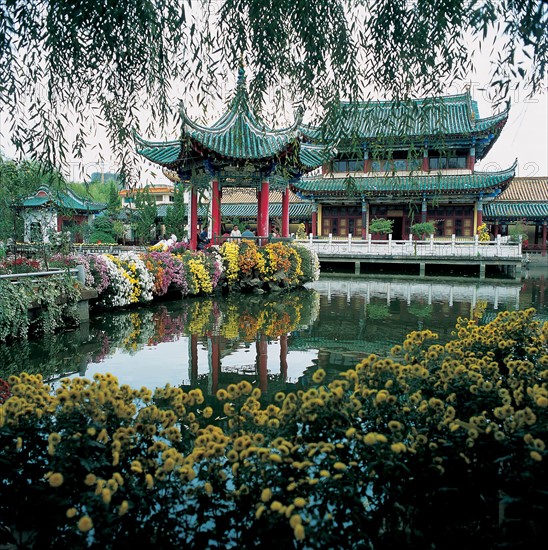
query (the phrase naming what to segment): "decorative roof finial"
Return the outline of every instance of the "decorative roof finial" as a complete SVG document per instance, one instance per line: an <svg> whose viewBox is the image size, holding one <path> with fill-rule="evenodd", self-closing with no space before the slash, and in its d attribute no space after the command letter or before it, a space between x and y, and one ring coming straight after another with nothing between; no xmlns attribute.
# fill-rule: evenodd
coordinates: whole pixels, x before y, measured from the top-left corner
<svg viewBox="0 0 548 550"><path fill-rule="evenodd" d="M240 58L240 60L238 72L238 78L237 82L238 88L242 88L245 87L246 83L246 78L244 66L244 62L243 53Z"/></svg>

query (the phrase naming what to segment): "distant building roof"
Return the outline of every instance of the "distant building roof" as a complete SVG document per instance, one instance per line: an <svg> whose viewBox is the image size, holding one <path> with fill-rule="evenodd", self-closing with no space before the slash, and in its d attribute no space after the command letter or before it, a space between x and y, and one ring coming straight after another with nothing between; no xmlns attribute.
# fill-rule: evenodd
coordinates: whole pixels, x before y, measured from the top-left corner
<svg viewBox="0 0 548 550"><path fill-rule="evenodd" d="M104 203L99 203L84 199L68 188L62 191L52 190L46 186L41 186L34 194L23 200L20 206L24 208L38 208L50 204L59 208L92 213L104 210L108 206Z"/></svg>
<svg viewBox="0 0 548 550"><path fill-rule="evenodd" d="M531 177L529 178L514 178L509 185L500 195L496 200L491 203L485 205L484 212L484 217L489 220L496 221L517 221L521 220L534 221L543 221L548 220L548 177Z"/></svg>

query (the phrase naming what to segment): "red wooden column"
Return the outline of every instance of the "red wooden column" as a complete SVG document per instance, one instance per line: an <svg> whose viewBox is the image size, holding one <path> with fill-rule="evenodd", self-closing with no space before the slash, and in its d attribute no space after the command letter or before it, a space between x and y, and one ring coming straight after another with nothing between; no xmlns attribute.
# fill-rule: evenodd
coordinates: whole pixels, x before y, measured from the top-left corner
<svg viewBox="0 0 548 550"><path fill-rule="evenodd" d="M269 233L269 181L263 181L261 186L261 190L259 200L259 217L260 221L258 220L260 224L258 227L258 236L264 237L268 237Z"/></svg>
<svg viewBox="0 0 548 550"><path fill-rule="evenodd" d="M546 256L547 244L547 226L548 222L544 220L542 228L542 242L541 246L542 252L542 256Z"/></svg>
<svg viewBox="0 0 548 550"><path fill-rule="evenodd" d="M482 197L480 196L477 202L477 227L479 227L483 222L483 208Z"/></svg>
<svg viewBox="0 0 548 550"><path fill-rule="evenodd" d="M423 150L422 167L421 167L423 172L428 172L429 170L429 165L428 148L424 146Z"/></svg>
<svg viewBox="0 0 548 550"><path fill-rule="evenodd" d="M286 186L282 193L282 233L281 237L289 237L289 186Z"/></svg>
<svg viewBox="0 0 548 550"><path fill-rule="evenodd" d="M211 236L213 244L218 244L218 238L221 234L220 205L220 195L219 184L218 180L213 180L211 185L212 185L211 215L212 216L211 225Z"/></svg>
<svg viewBox="0 0 548 550"><path fill-rule="evenodd" d="M472 146L469 151L468 163L468 167L472 172L474 171L475 161L475 155L476 155L474 146Z"/></svg>
<svg viewBox="0 0 548 550"><path fill-rule="evenodd" d="M268 387L268 379L267 360L268 356L267 351L268 345L266 335L262 334L259 334L256 341L257 363L257 367L259 376L259 380L260 388L262 392L266 392Z"/></svg>
<svg viewBox="0 0 548 550"><path fill-rule="evenodd" d="M312 207L312 209L311 232L313 236L317 236L317 206L315 203Z"/></svg>
<svg viewBox="0 0 548 550"><path fill-rule="evenodd" d="M367 201L363 200L362 201L362 208L361 212L362 222L362 226L361 235L362 239L366 239L367 238L368 230L368 205Z"/></svg>
<svg viewBox="0 0 548 550"><path fill-rule="evenodd" d="M283 333L280 337L280 372L282 381L286 382L287 378L287 371L288 367L287 363L288 341L288 335Z"/></svg>
<svg viewBox="0 0 548 550"><path fill-rule="evenodd" d="M190 233L189 237L190 243L190 250L197 250L197 227L198 223L197 208L197 193L195 188L191 186L190 195L190 218L189 229Z"/></svg>

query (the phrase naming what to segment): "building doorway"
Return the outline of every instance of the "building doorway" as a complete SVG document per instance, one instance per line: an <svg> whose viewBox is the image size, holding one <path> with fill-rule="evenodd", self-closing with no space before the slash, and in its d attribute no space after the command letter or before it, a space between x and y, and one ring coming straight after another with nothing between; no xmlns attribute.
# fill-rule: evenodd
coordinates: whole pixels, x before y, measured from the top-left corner
<svg viewBox="0 0 548 550"><path fill-rule="evenodd" d="M402 240L403 238L403 218L401 217L389 217L388 219L394 222L393 225L392 236L393 240Z"/></svg>

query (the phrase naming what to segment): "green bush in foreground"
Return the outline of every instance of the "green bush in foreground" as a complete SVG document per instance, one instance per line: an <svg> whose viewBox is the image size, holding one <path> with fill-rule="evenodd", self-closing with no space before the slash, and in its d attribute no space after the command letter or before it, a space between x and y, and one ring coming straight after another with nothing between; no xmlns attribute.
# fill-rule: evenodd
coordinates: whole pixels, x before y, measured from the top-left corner
<svg viewBox="0 0 548 550"><path fill-rule="evenodd" d="M23 547L118 548L145 540L158 548L250 548L265 544L297 548L463 548L474 544L490 548L528 548L545 538L548 491L545 442L548 436L548 324L539 325L532 310L500 314L491 324L480 327L473 321L459 320L454 339L442 346L431 331L413 332L385 358L371 356L333 381L326 381L322 369L313 373L314 387L295 393L277 393L272 403L262 403L260 391L245 381L221 389L209 403L199 390L184 391L170 386L153 391L120 386L112 375L97 375L93 381L80 378L65 380L53 391L37 376L22 375L9 378L11 396L0 407L0 519Z"/></svg>

